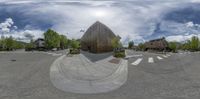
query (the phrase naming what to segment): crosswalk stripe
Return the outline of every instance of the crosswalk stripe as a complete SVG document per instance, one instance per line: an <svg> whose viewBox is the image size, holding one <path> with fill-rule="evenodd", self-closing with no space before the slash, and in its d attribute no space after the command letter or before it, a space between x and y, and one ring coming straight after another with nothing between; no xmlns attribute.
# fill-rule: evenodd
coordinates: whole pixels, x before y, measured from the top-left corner
<svg viewBox="0 0 200 99"><path fill-rule="evenodd" d="M154 63L154 61L152 57L149 57L148 60L149 63Z"/></svg>
<svg viewBox="0 0 200 99"><path fill-rule="evenodd" d="M163 55L162 56L166 58L169 56Z"/></svg>
<svg viewBox="0 0 200 99"><path fill-rule="evenodd" d="M137 60L130 64L134 65L138 65L143 59L144 58L138 58Z"/></svg>
<svg viewBox="0 0 200 99"><path fill-rule="evenodd" d="M159 60L164 59L162 57L158 56L157 57Z"/></svg>
<svg viewBox="0 0 200 99"><path fill-rule="evenodd" d="M172 55L167 54L166 56L168 57Z"/></svg>

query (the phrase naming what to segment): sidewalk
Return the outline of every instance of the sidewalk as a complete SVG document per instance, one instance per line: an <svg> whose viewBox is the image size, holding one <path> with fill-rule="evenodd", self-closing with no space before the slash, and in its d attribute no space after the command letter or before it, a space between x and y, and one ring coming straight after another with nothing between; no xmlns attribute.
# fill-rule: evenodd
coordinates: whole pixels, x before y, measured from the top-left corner
<svg viewBox="0 0 200 99"><path fill-rule="evenodd" d="M127 78L127 72L128 74L127 67L127 60L119 59L115 59L115 58L111 56L94 62L90 60L85 56L82 54L78 54L80 55L74 55L73 57L65 56L65 55L58 58L52 65L50 71L50 78L55 87L62 90L67 92L80 93L101 93L110 91L118 88L126 82ZM119 61L117 62L114 61Z"/></svg>

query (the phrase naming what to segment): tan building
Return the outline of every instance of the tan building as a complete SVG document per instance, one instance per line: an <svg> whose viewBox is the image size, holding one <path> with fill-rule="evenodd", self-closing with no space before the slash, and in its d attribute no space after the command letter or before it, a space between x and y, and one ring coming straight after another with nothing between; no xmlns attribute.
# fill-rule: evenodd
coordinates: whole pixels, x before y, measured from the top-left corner
<svg viewBox="0 0 200 99"><path fill-rule="evenodd" d="M111 41L115 36L116 38L116 36L107 26L103 24L98 21L96 22L91 26L88 29L82 37L81 40L81 49L87 51L91 52L96 53L108 52L113 50L112 46Z"/></svg>
<svg viewBox="0 0 200 99"><path fill-rule="evenodd" d="M148 50L161 51L165 51L169 50L168 42L166 41L164 37L163 38L151 40L150 41L145 43L145 50L147 51Z"/></svg>

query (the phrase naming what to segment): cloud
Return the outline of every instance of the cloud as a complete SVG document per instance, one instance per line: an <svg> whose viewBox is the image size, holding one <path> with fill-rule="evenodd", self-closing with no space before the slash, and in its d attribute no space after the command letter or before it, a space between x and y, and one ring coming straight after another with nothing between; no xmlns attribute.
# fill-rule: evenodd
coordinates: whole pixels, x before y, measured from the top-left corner
<svg viewBox="0 0 200 99"><path fill-rule="evenodd" d="M12 19L11 18L7 18L4 22L0 23L0 31L4 33L6 33L10 32L10 29L11 27L14 23Z"/></svg>
<svg viewBox="0 0 200 99"><path fill-rule="evenodd" d="M190 1L184 0L180 1L168 0L164 1L154 0L128 1L121 1L123 0L115 1L86 1L78 0L74 1L54 0L47 1L43 0L7 0L1 2L2 6L0 7L0 11L4 14L0 14L0 18L5 17L7 18L6 14L11 15L15 23L16 28L13 25L13 29L16 29L13 34L13 35L19 37L15 34L20 34L21 39L28 34L34 35L35 38L42 37L42 33L48 29L48 28L52 28L60 33L68 36L68 38L80 38L84 34L79 30L85 30L96 21L99 20L110 28L116 34L121 36L122 40L125 45L131 40L133 40L138 43L157 37L166 36L173 38L173 36L179 35L190 34L198 34L199 29L197 25L199 24L194 22L194 20L189 20L190 16L186 16L188 20L184 22L181 21L185 20L182 14L178 15L177 19L181 19L180 22L175 21L177 14L171 14L181 10L186 7L192 3L197 2L196 0ZM28 31L32 32L23 35L23 33ZM165 17L172 15L171 17ZM3 31L9 31L8 29Z"/></svg>
<svg viewBox="0 0 200 99"><path fill-rule="evenodd" d="M168 41L172 41L183 42L190 39L194 36L197 36L200 40L200 34L188 34L190 35L186 34L188 35L180 35L170 36L166 37L167 42Z"/></svg>

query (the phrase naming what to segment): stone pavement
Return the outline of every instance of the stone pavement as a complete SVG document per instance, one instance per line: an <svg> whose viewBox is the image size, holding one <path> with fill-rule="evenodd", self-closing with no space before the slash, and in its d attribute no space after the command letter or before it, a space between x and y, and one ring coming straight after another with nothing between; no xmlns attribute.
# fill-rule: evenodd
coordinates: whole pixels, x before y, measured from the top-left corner
<svg viewBox="0 0 200 99"><path fill-rule="evenodd" d="M94 62L87 58L84 54L88 54L90 53L85 53L83 54L75 55L70 57L70 56L63 55L56 60L55 61L52 65L50 69L50 77L51 81L55 87L62 90L67 92L78 93L102 93L110 91L118 88L126 82L127 78L128 71L127 68L127 60L121 59L115 59L114 57L110 56L108 57ZM95 55L98 57L98 54Z"/></svg>

